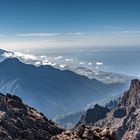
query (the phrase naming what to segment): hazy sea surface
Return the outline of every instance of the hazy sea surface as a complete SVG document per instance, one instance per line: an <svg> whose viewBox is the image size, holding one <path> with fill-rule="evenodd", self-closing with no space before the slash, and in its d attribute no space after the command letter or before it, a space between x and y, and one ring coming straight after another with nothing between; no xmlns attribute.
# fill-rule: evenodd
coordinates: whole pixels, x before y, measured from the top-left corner
<svg viewBox="0 0 140 140"><path fill-rule="evenodd" d="M64 48L40 49L28 50L28 52L29 52L36 55L44 55L50 58L53 62L61 64L66 66L67 65L79 66L85 67L89 67L90 69L94 69L96 68L103 71L119 73L131 75L140 76L140 47L120 47L100 48L84 47L82 48Z"/></svg>

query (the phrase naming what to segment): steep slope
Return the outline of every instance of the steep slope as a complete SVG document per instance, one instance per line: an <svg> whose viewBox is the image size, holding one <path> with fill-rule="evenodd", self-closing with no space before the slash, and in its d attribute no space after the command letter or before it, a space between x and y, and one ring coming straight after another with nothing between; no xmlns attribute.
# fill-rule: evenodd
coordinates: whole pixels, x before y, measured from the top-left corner
<svg viewBox="0 0 140 140"><path fill-rule="evenodd" d="M0 92L7 93L7 92L12 93L13 93L19 96L28 104L38 109L50 117L54 117L57 115L65 114L65 113L73 111L77 111L91 102L100 100L104 98L108 98L110 95L119 93L123 90L126 85L120 84L104 84L94 79L88 79L87 77L78 75L70 71L66 70L62 71L54 68L50 66L41 66L37 67L32 65L28 65L21 62L18 59L14 58L9 58L0 63L0 76L1 74L0 81ZM46 108L48 109L43 109Z"/></svg>
<svg viewBox="0 0 140 140"><path fill-rule="evenodd" d="M140 81L136 79L132 80L130 87L128 91L124 92L124 94L120 103L119 104L118 108L114 110L109 113L108 113L106 118L96 123L98 124L95 125L102 127L109 127L114 131L116 131L117 137L118 140L120 139L127 140L139 140L140 138Z"/></svg>
<svg viewBox="0 0 140 140"><path fill-rule="evenodd" d="M16 140L14 139L21 140L25 139L28 140L50 140L51 137L62 132L64 130L60 128L51 121L50 121L41 113L40 113L36 110L24 104L20 98L14 95L7 94L7 95L0 94L0 139L3 140Z"/></svg>

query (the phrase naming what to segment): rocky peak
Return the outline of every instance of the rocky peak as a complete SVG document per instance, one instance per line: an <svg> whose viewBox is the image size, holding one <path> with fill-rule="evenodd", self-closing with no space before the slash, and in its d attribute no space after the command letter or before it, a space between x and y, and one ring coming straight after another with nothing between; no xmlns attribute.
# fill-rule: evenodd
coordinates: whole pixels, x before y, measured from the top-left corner
<svg viewBox="0 0 140 140"><path fill-rule="evenodd" d="M135 79L131 81L131 84L129 90L125 92L121 102L120 104L121 106L134 107L139 108L140 106L140 81L136 79Z"/></svg>
<svg viewBox="0 0 140 140"><path fill-rule="evenodd" d="M88 109L85 115L81 117L81 119L79 123L80 124L84 124L82 123L87 124L93 124L101 119L105 118L107 113L110 111L107 107L103 107L97 104L95 104L94 108Z"/></svg>
<svg viewBox="0 0 140 140"><path fill-rule="evenodd" d="M43 114L32 108L24 104L20 98L14 95L7 94L7 95L0 94L0 139L7 140L20 139L33 140L31 139L38 140L48 140L53 136L58 134L62 132L63 130L54 123L46 118Z"/></svg>

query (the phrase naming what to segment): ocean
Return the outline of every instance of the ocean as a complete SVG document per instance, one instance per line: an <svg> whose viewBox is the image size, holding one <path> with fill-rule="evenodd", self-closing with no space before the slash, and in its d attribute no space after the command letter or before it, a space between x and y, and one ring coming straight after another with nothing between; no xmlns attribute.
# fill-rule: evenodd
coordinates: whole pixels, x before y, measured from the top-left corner
<svg viewBox="0 0 140 140"><path fill-rule="evenodd" d="M112 72L117 73L130 75L135 76L140 76L140 59L139 61L140 53L140 47L97 47L99 48L91 47L84 47L80 48L58 48L38 49L34 49L26 51L26 52L30 52L32 54L39 56L47 56L48 60L52 62L55 66L55 64L60 64L60 67L72 66L77 67L87 67L90 69L96 69L108 72Z"/></svg>

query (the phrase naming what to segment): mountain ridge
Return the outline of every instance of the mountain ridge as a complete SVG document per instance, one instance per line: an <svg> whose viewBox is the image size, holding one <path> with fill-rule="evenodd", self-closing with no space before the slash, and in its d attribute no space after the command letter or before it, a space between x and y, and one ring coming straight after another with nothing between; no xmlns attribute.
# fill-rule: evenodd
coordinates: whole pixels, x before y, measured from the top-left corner
<svg viewBox="0 0 140 140"><path fill-rule="evenodd" d="M77 111L88 104L88 103L108 96L113 93L117 93L116 94L124 89L126 85L118 84L108 84L108 85L100 82L94 79L91 80L84 76L78 75L73 72L66 70L62 71L58 69L56 69L51 66L41 66L37 67L33 65L29 64L25 64L21 62L16 58L9 58L0 63L0 75L1 73L0 82L0 92L7 93L5 92L13 93L19 96L28 104L40 110L40 111L44 111L44 106L49 106L49 109L45 112L44 112L47 116L54 117L54 116L63 114L67 113L67 111L71 112L72 111ZM48 112L54 112L52 115ZM118 88L118 91L115 90ZM17 87L16 89L14 88Z"/></svg>

